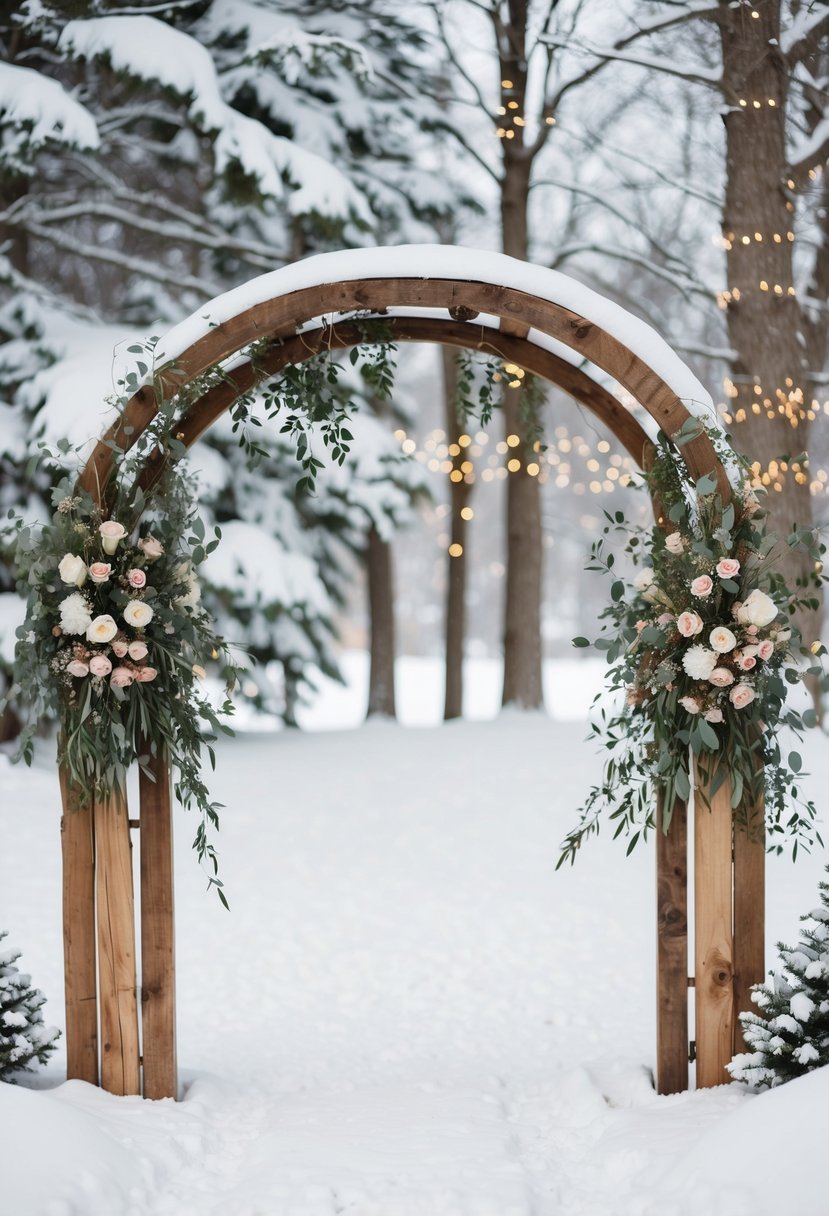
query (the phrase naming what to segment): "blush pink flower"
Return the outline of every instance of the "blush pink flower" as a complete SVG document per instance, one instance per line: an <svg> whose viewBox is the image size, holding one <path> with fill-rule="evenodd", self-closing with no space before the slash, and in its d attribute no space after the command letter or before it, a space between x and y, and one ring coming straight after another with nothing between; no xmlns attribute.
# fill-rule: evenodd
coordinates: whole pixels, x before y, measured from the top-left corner
<svg viewBox="0 0 829 1216"><path fill-rule="evenodd" d="M143 588L146 584L147 579L144 571L138 568L131 568L127 574L127 579L129 584L132 588L139 589Z"/></svg>
<svg viewBox="0 0 829 1216"><path fill-rule="evenodd" d="M148 647L144 642L136 640L130 643L128 647L128 653L130 658L135 661L140 661L147 657L148 651Z"/></svg>
<svg viewBox="0 0 829 1216"><path fill-rule="evenodd" d="M112 644L112 649L117 658L122 658L126 656L128 652L128 643L122 639L116 639Z"/></svg>
<svg viewBox="0 0 829 1216"><path fill-rule="evenodd" d="M135 678L139 683L152 682L157 677L157 669L150 666L143 666L136 669Z"/></svg>
<svg viewBox="0 0 829 1216"><path fill-rule="evenodd" d="M86 677L89 673L91 667L85 662L76 659L69 662L66 669L69 674L75 677L80 678Z"/></svg>
<svg viewBox="0 0 829 1216"><path fill-rule="evenodd" d="M756 658L751 655L740 654L739 656L735 656L738 667L743 671L751 671L756 665Z"/></svg>
<svg viewBox="0 0 829 1216"><path fill-rule="evenodd" d="M645 629L647 622L641 619L636 622L635 628L637 633L641 633Z"/></svg>
<svg viewBox="0 0 829 1216"><path fill-rule="evenodd" d="M740 572L740 562L735 559L721 559L716 566L716 572L720 578L727 579L732 579Z"/></svg>
<svg viewBox="0 0 829 1216"><path fill-rule="evenodd" d="M723 713L721 709L715 706L706 711L704 715L705 720L711 723L721 723L723 720Z"/></svg>
<svg viewBox="0 0 829 1216"><path fill-rule="evenodd" d="M122 666L118 666L113 669L110 679L110 684L115 687L124 688L132 684L134 679L134 673L129 668Z"/></svg>
<svg viewBox="0 0 829 1216"><path fill-rule="evenodd" d="M164 554L165 550L163 544L156 538L152 536L148 536L138 540L138 548L143 552L146 559L150 561L154 561L160 558Z"/></svg>
<svg viewBox="0 0 829 1216"><path fill-rule="evenodd" d="M729 699L736 709L742 709L752 702L755 698L755 692L753 688L747 684L743 683L739 683L732 688L729 694Z"/></svg>
<svg viewBox="0 0 829 1216"><path fill-rule="evenodd" d="M663 627L673 623L673 619L672 613L664 612L659 615L657 623Z"/></svg>
<svg viewBox="0 0 829 1216"><path fill-rule="evenodd" d="M774 651L774 643L770 640L766 639L758 644L757 649L758 656L761 660L766 661L771 657Z"/></svg>
<svg viewBox="0 0 829 1216"><path fill-rule="evenodd" d="M672 532L667 535L665 539L665 547L672 555L680 555L684 549L684 542L682 536L677 532Z"/></svg>
<svg viewBox="0 0 829 1216"><path fill-rule="evenodd" d="M108 581L111 573L111 564L102 562L95 562L90 566L88 571L91 581L95 584L102 584Z"/></svg>
<svg viewBox="0 0 829 1216"><path fill-rule="evenodd" d="M681 697L679 702L686 710L689 714L699 714L701 706L698 701L693 697L689 696Z"/></svg>
<svg viewBox="0 0 829 1216"><path fill-rule="evenodd" d="M687 638L696 636L703 630L703 622L700 616L696 612L690 611L685 611L678 617L676 622L678 630L682 636Z"/></svg>
<svg viewBox="0 0 829 1216"><path fill-rule="evenodd" d="M713 580L707 575L701 575L693 580L690 587L692 594L698 598L705 598L709 596L713 588Z"/></svg>
<svg viewBox="0 0 829 1216"><path fill-rule="evenodd" d="M101 677L108 675L112 670L112 662L104 655L100 654L96 654L89 660L89 669L92 674L96 676Z"/></svg>
<svg viewBox="0 0 829 1216"><path fill-rule="evenodd" d="M717 687L724 688L734 683L734 676L732 672L726 668L722 667L715 667L708 678L710 683Z"/></svg>

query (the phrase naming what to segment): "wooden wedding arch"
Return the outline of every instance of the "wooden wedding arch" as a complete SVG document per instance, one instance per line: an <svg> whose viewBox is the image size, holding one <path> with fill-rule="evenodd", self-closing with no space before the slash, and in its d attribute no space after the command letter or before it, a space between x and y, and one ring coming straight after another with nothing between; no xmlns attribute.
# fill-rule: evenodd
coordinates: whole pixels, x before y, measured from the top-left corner
<svg viewBox="0 0 829 1216"><path fill-rule="evenodd" d="M447 247L423 246L324 254L261 277L215 300L168 334L157 347L155 380L135 393L119 418L96 445L81 475L81 485L104 503L113 469L113 445L130 448L157 414L159 398L180 403L174 434L188 448L256 382L324 350L372 341L364 318L382 316L395 341L439 343L500 356L561 388L605 424L641 468L654 452L649 436L628 408L590 374L591 367L610 375L668 436L676 435L707 397L689 371L653 330L566 276L499 255ZM158 760L153 781L139 773L139 815L131 819L122 798L86 807L75 805L70 784L61 773L67 1073L120 1094L142 1094L149 1098L176 1096L175 980L170 772ZM728 782L710 796L711 807L694 815L694 973L688 969L687 807L677 804L669 834L657 833L657 1087L660 1093L680 1092L688 1086L688 1062L695 1054L698 1087L729 1081L725 1068L734 1051L738 1011L749 1007L749 988L764 978L764 850L761 806L743 807L738 828ZM682 445L681 457L694 479L713 473L725 498L730 494L728 477L706 433ZM134 884L130 833L139 839L141 978L137 987ZM163 454L156 452L141 474L146 484L160 475ZM689 1045L688 988L695 992L695 1041ZM204 374L223 365L223 378L201 391ZM256 359L245 353L256 343Z"/></svg>

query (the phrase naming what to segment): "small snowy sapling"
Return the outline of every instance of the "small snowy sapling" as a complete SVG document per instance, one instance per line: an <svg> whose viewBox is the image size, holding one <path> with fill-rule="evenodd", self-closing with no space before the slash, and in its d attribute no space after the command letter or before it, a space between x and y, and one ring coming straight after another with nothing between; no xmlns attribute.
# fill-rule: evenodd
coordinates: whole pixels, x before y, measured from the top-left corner
<svg viewBox="0 0 829 1216"><path fill-rule="evenodd" d="M752 999L766 1016L749 1013L740 1014L745 1042L750 1050L736 1056L728 1067L733 1078L760 1087L774 1087L829 1063L829 882L820 882L821 905L800 919L805 923L796 949L777 944L782 966L779 971L771 973L770 981L754 987Z"/></svg>
<svg viewBox="0 0 829 1216"><path fill-rule="evenodd" d="M20 956L20 951L13 949L0 949L0 1080L9 1080L16 1071L30 1071L34 1059L43 1064L54 1049L55 1041L60 1033L57 1028L44 1026L41 1010L46 998L39 990L31 987L30 976L20 972L15 965ZM0 941L7 936L7 931L0 929Z"/></svg>

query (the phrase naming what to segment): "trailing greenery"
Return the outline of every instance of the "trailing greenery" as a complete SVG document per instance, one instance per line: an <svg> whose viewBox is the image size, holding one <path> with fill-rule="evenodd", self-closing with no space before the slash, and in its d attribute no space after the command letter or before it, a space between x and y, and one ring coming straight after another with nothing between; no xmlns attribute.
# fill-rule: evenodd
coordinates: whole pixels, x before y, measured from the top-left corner
<svg viewBox="0 0 829 1216"><path fill-rule="evenodd" d="M33 1062L45 1063L53 1051L60 1032L57 1028L44 1026L42 1008L46 999L39 990L32 987L30 976L19 971L15 964L19 960L21 952L15 949L4 949L0 946L0 1080L9 1081L18 1071L32 1071ZM8 936L7 931L0 929L0 943Z"/></svg>
<svg viewBox="0 0 829 1216"><path fill-rule="evenodd" d="M606 622L594 646L606 655L610 668L591 733L607 752L602 781L589 792L575 828L565 838L559 864L574 862L578 849L607 817L616 835L627 835L629 853L654 825L654 805L659 794L662 816L659 828L667 833L677 801L688 800L693 787L703 799L730 778L732 807L747 828L750 809L764 794L766 832L774 852L793 840L793 853L821 838L815 827L816 808L798 787L803 763L798 752L782 753L777 730L785 728L797 735L816 721L812 710L802 714L787 702L787 691L807 673L823 680L821 643L803 647L791 616L801 606L814 606L814 591L821 584L824 547L811 532L796 531L781 544L764 530L762 504L731 451L720 452L734 479L730 501L724 502L713 474L692 483L665 437L660 435L657 457L645 478L658 509L659 522L649 531L629 525L622 512L608 513L601 537L594 543L589 569L611 576L611 602L602 615ZM792 590L774 569L784 548L805 548L814 560L816 573ZM617 574L610 539L623 539L626 554L641 568L631 584ZM575 647L590 647L588 638L575 638Z"/></svg>
<svg viewBox="0 0 829 1216"><path fill-rule="evenodd" d="M798 945L794 949L778 942L780 967L767 982L753 987L752 999L762 1013L740 1013L742 1032L748 1051L735 1056L728 1068L733 1078L761 1088L772 1087L829 1064L829 881L819 883L821 905L802 917L803 926Z"/></svg>

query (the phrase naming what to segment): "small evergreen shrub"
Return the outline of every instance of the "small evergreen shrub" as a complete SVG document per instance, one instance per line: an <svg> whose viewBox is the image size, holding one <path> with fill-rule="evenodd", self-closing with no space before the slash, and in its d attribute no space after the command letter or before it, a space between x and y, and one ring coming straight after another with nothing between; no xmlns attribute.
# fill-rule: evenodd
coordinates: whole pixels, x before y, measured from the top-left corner
<svg viewBox="0 0 829 1216"><path fill-rule="evenodd" d="M0 949L0 1080L9 1080L12 1074L18 1071L30 1071L33 1060L44 1064L53 1050L55 1042L60 1032L56 1028L44 1026L42 1012L45 998L39 990L32 988L30 976L20 972L15 964L20 957L20 951L13 949ZM0 943L8 932L0 929Z"/></svg>
<svg viewBox="0 0 829 1216"><path fill-rule="evenodd" d="M751 997L763 1014L740 1013L744 1039L751 1050L736 1056L728 1067L733 1078L761 1088L771 1088L829 1063L829 882L820 882L821 906L800 918L804 925L798 946L794 949L778 943L782 968L771 973L769 982L755 986Z"/></svg>

